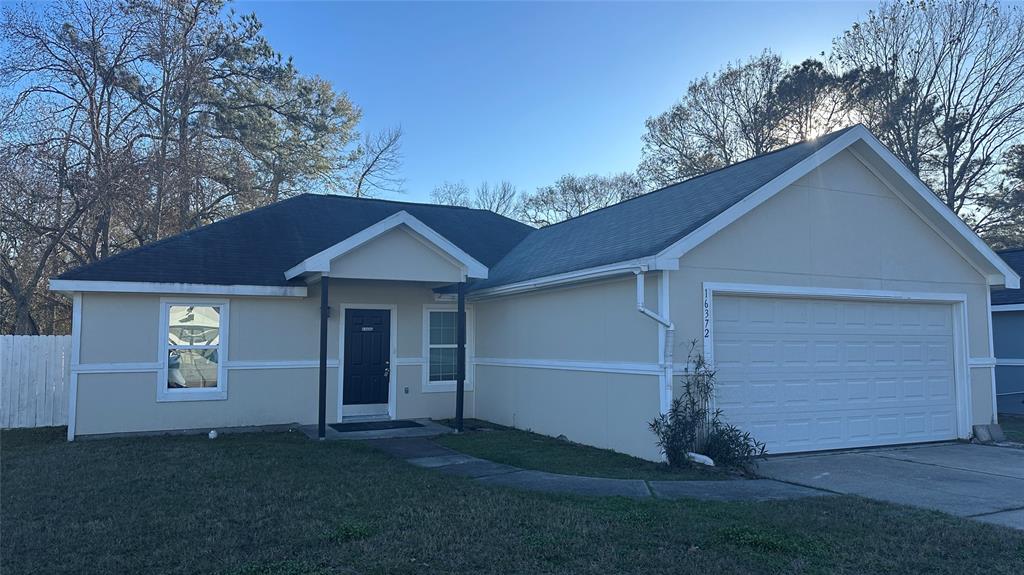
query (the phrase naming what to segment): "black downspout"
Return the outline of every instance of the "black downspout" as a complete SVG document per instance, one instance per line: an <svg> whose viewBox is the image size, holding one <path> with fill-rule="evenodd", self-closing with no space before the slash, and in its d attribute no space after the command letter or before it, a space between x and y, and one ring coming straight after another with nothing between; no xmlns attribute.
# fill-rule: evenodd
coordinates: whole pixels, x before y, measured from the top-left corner
<svg viewBox="0 0 1024 575"><path fill-rule="evenodd" d="M327 344L329 309L329 278L324 275L321 280L320 325L319 385L318 436L321 440L325 439L326 429L327 351Z"/></svg>
<svg viewBox="0 0 1024 575"><path fill-rule="evenodd" d="M463 429L464 399L464 391L466 371L466 321L465 298L465 282L460 282L458 286L457 329L457 375L456 398L456 430L461 433Z"/></svg>

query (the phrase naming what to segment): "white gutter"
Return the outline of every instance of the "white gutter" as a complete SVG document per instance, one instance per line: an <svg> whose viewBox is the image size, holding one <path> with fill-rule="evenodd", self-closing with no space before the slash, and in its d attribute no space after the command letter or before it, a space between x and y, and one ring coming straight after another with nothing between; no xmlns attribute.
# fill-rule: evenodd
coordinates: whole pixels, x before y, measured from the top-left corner
<svg viewBox="0 0 1024 575"><path fill-rule="evenodd" d="M476 300L527 292L586 281L594 280L631 273L636 273L638 269L647 269L653 262L653 258L640 258L631 260L568 272L482 289L469 294L470 299Z"/></svg>
<svg viewBox="0 0 1024 575"><path fill-rule="evenodd" d="M663 373L658 377L661 381L659 402L661 414L666 414L669 410L673 396L672 389L674 357L674 340L675 328L670 319L646 307L645 302L645 275L647 270L647 266L640 266L634 272L636 276L636 303L637 311L657 322L664 335L658 353ZM664 313L668 311L668 279L663 269L659 305Z"/></svg>

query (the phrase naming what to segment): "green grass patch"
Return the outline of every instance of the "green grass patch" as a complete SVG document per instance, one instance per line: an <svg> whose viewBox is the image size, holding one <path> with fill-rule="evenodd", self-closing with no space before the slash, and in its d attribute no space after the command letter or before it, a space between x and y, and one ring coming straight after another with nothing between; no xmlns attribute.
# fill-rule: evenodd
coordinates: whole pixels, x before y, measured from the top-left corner
<svg viewBox="0 0 1024 575"><path fill-rule="evenodd" d="M646 500L541 494L487 486L473 480L418 468L358 443L346 441L315 442L298 433L225 434L213 441L201 436L170 436L65 442L62 430L0 432L0 572L13 574L170 573L178 574L293 575L368 573L531 573L755 574L766 573L908 573L1014 575L1024 574L1024 533L941 514L846 496L752 503Z"/></svg>
<svg viewBox="0 0 1024 575"><path fill-rule="evenodd" d="M555 473L610 478L656 480L706 480L725 479L732 477L725 472L709 468L673 469L662 463L653 462L608 450L579 444L525 431L507 428L476 420L467 420L464 433L447 435L437 438L437 442L452 449L481 458L518 467Z"/></svg>
<svg viewBox="0 0 1024 575"><path fill-rule="evenodd" d="M998 418L999 424L1004 432L1008 440L1018 442L1024 443L1024 416L1014 415L1000 414Z"/></svg>

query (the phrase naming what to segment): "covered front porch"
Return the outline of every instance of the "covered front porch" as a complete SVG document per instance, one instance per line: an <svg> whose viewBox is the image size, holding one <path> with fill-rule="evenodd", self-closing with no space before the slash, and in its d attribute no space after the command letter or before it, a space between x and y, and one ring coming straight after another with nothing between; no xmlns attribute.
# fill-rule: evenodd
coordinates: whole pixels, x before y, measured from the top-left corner
<svg viewBox="0 0 1024 575"><path fill-rule="evenodd" d="M288 280L305 282L310 288L310 295L319 299L319 357L316 438L325 439L329 433L340 433L327 426L330 419L340 423L437 417L454 417L458 428L466 412L466 397L472 390L471 378L467 386L467 355L471 354L471 313L466 304L466 281L472 278L487 278L486 267L404 210L297 264L286 272ZM335 379L330 376L332 366L337 371ZM335 348L337 360L331 366Z"/></svg>

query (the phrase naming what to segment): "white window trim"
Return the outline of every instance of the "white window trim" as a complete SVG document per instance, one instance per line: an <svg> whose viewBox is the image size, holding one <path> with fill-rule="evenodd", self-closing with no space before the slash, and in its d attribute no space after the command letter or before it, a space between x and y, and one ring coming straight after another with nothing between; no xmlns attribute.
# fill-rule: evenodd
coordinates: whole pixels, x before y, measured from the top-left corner
<svg viewBox="0 0 1024 575"><path fill-rule="evenodd" d="M159 341L160 343L159 370L156 402L227 400L228 350L230 314L229 301L225 299L191 298L160 298L161 309ZM220 319L218 353L218 386L213 388L167 389L168 365L168 356L169 308L176 305L197 306L217 306L221 308Z"/></svg>
<svg viewBox="0 0 1024 575"><path fill-rule="evenodd" d="M422 348L423 362L421 391L425 393L455 392L458 383L454 380L448 381L430 381L429 342L430 312L457 312L457 305L447 304L425 304L423 308L422 331ZM473 307L466 305L466 378L464 390L470 391L474 390L473 380L474 350Z"/></svg>

